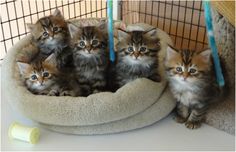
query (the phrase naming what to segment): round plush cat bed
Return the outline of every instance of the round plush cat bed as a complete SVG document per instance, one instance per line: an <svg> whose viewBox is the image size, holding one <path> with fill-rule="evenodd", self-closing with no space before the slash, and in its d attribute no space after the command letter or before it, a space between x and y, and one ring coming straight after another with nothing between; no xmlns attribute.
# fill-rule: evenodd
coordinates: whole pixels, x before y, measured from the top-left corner
<svg viewBox="0 0 236 152"><path fill-rule="evenodd" d="M2 67L2 84L3 88L2 91L4 102L9 101L12 107L27 117L37 122L42 126L57 132L76 134L84 135L89 134L104 134L121 132L144 127L152 124L167 116L172 111L176 104L167 87L167 83L165 79L162 61L164 57L165 51L168 44L172 45L170 37L164 32L158 29L157 35L161 41L161 46L162 50L159 52L160 68L160 73L162 77L162 81L159 83L154 82L145 78L136 80L125 85L114 93L110 92L103 92L91 95L87 97L80 97L62 96L58 97L54 96L35 95L28 91L26 87L22 83L16 63L16 57L18 53L25 53L21 50L30 43L31 35L29 35L22 39L9 50L7 55L4 60ZM142 29L151 28L145 25L135 25L134 28L144 28Z"/></svg>

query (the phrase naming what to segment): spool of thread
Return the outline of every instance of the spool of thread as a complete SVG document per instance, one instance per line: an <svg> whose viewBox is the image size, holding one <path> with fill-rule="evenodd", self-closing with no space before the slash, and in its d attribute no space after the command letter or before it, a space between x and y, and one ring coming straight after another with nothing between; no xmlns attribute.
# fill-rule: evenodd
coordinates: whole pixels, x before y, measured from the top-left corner
<svg viewBox="0 0 236 152"><path fill-rule="evenodd" d="M37 143L39 139L40 133L39 129L34 127L30 127L20 124L16 122L15 122L11 124L8 132L10 138L13 139L17 139L19 140L28 142L32 144L36 144Z"/></svg>

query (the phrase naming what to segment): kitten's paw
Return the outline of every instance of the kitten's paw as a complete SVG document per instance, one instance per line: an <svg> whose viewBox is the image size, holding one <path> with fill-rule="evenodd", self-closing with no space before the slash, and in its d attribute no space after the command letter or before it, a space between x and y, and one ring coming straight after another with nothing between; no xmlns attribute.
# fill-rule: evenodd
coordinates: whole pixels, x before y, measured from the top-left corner
<svg viewBox="0 0 236 152"><path fill-rule="evenodd" d="M186 122L186 119L178 115L177 114L174 118L174 120L178 123L182 123Z"/></svg>
<svg viewBox="0 0 236 152"><path fill-rule="evenodd" d="M93 89L93 94L101 92L100 90L95 89L94 91Z"/></svg>
<svg viewBox="0 0 236 152"><path fill-rule="evenodd" d="M201 126L201 122L199 121L187 121L185 124L185 126L189 129L196 129L200 127Z"/></svg>
<svg viewBox="0 0 236 152"><path fill-rule="evenodd" d="M58 96L59 94L60 93L56 90L52 90L47 94L50 96Z"/></svg>
<svg viewBox="0 0 236 152"><path fill-rule="evenodd" d="M40 92L42 93L36 93L34 94L44 95L48 95L48 93L44 92Z"/></svg>
<svg viewBox="0 0 236 152"><path fill-rule="evenodd" d="M66 91L62 91L60 94L60 96L71 96L71 92L67 90Z"/></svg>
<svg viewBox="0 0 236 152"><path fill-rule="evenodd" d="M159 82L161 82L161 76L157 75L154 80L154 81Z"/></svg>
<svg viewBox="0 0 236 152"><path fill-rule="evenodd" d="M149 78L153 81L157 82L161 82L161 76L157 74L152 76Z"/></svg>

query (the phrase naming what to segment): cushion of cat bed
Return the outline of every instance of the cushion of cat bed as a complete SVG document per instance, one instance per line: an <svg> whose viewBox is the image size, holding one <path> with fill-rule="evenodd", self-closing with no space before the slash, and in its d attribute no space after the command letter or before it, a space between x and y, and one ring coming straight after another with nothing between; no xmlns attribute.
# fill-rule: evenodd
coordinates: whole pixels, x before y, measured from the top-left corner
<svg viewBox="0 0 236 152"><path fill-rule="evenodd" d="M86 135L100 134L104 134L117 133L131 130L145 127L146 126L150 125L160 120L169 114L175 106L175 102L173 102L173 99L169 90L168 91L167 87L159 99L153 105L141 112L136 114L136 115L129 117L120 120L102 124L98 125L77 126L66 126L52 125L44 124L40 123L41 126L48 129L58 132L73 134Z"/></svg>
<svg viewBox="0 0 236 152"><path fill-rule="evenodd" d="M60 97L50 96L35 95L29 92L21 82L19 72L15 62L17 54L21 51L23 47L27 46L30 42L31 34L22 39L9 50L4 60L2 67L2 84L4 87L3 94L3 98L11 104L13 108L17 109L27 117L50 129L60 132L78 134L99 134L119 132L143 127L151 124L163 118L169 114L175 106L175 102L170 93L166 88L167 84L164 78L164 74L162 64L160 64L160 72L163 78L161 83L157 83L147 79L138 79L125 85L114 93L108 92L93 94L87 97L76 97L64 96ZM163 59L163 55L167 45L172 43L168 35L160 30L159 30L158 35L161 39L161 44L162 50L160 53L160 63Z"/></svg>

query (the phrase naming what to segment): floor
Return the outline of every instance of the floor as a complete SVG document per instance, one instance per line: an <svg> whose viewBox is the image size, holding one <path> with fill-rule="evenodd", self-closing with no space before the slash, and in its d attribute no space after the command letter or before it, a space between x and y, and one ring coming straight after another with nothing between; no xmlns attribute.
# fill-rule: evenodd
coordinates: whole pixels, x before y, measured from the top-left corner
<svg viewBox="0 0 236 152"><path fill-rule="evenodd" d="M86 136L79 136L63 134L53 132L40 128L41 134L40 140L36 145L32 145L21 141L9 139L8 136L8 128L11 123L15 121L22 123L22 124L35 126L36 124L11 109L7 102L1 101L1 125L1 140L2 138L1 149L4 150L19 150L23 151L30 150L146 150L180 150L178 151L187 150L234 150L235 146L235 137L222 131L216 129L204 124L200 129L196 130L190 130L186 129L183 125L175 123L172 118L173 116L171 115L157 123L151 126L136 130L128 132L117 134L106 135Z"/></svg>

